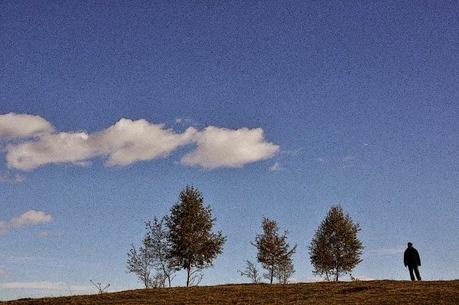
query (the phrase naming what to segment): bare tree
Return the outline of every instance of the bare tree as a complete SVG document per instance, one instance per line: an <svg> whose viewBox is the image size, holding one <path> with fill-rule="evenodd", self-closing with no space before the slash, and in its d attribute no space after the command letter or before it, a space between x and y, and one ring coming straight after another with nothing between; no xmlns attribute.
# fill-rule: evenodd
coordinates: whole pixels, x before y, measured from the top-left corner
<svg viewBox="0 0 459 305"><path fill-rule="evenodd" d="M152 276L151 281L151 288L163 288L165 287L166 279L164 274L160 272L157 272Z"/></svg>
<svg viewBox="0 0 459 305"><path fill-rule="evenodd" d="M146 226L147 232L144 239L146 248L152 259L151 261L152 267L156 270L155 283L161 279L168 282L168 287L171 287L171 282L174 277L174 275L176 268L170 254L171 248L171 244L169 240L169 233L165 225L165 218L158 219L156 217L151 221L146 222ZM159 285L162 287L166 285Z"/></svg>
<svg viewBox="0 0 459 305"><path fill-rule="evenodd" d="M132 243L131 248L128 253L127 268L129 273L135 273L141 282L144 284L145 288L150 288L153 286L151 277L152 265L153 259L150 253L146 248L144 244L137 249Z"/></svg>
<svg viewBox="0 0 459 305"><path fill-rule="evenodd" d="M94 281L90 280L90 283L97 289L99 294L103 294L110 286L110 283L109 283L104 286L103 285L103 284L99 282L95 283Z"/></svg>
<svg viewBox="0 0 459 305"><path fill-rule="evenodd" d="M212 216L212 211L209 206L205 207L202 194L195 188L191 186L187 186L179 195L179 202L174 205L171 209L170 215L167 219L166 223L169 230L169 240L171 244L170 258L174 261L174 265L186 270L187 274L186 287L198 283L202 277L202 273L196 271L211 266L215 257L222 253L223 245L226 239L221 232L213 233L212 230L215 220Z"/></svg>
<svg viewBox="0 0 459 305"><path fill-rule="evenodd" d="M173 261L170 257L170 249L169 234L164 224L165 223L164 218L159 219L155 217L152 221L148 221L145 223L147 232L144 237L142 244L137 250L133 244L128 255L128 272L135 273L142 282L146 288L158 288L166 286L166 280L169 287L171 287L171 282L174 276L176 270Z"/></svg>
<svg viewBox="0 0 459 305"><path fill-rule="evenodd" d="M283 235L279 235L277 222L268 218L263 218L262 223L262 227L263 233L256 236L255 243L251 243L258 249L257 258L258 260L267 271L268 272L262 275L269 280L270 284L272 284L274 278L278 278L280 282L286 282L293 273L294 272L293 268L292 257L296 250L296 245L291 248L287 241L287 231Z"/></svg>
<svg viewBox="0 0 459 305"><path fill-rule="evenodd" d="M276 267L274 271L274 276L278 281L279 283L283 284L287 284L289 279L293 274L295 272L293 264L291 259L289 258L282 258Z"/></svg>
<svg viewBox="0 0 459 305"><path fill-rule="evenodd" d="M313 274L324 276L325 280L331 280L338 281L340 275L351 273L354 267L362 261L361 257L363 250L363 243L357 238L357 233L361 230L359 224L353 222L350 216L344 213L340 206L332 206L327 215L318 228L313 238L309 247L309 252L311 263L314 268Z"/></svg>
<svg viewBox="0 0 459 305"><path fill-rule="evenodd" d="M198 268L191 271L190 277L189 286L198 286L201 282L204 276L203 271L203 270Z"/></svg>
<svg viewBox="0 0 459 305"><path fill-rule="evenodd" d="M246 260L246 265L244 270L242 271L237 271L239 272L241 276L249 278L252 282L252 283L256 283L256 284L261 282L261 277L259 271L254 263L248 260Z"/></svg>

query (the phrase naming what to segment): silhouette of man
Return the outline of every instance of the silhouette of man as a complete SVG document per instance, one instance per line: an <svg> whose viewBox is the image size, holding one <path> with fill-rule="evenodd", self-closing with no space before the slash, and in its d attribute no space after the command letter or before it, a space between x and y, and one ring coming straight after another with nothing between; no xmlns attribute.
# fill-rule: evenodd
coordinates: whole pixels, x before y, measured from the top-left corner
<svg viewBox="0 0 459 305"><path fill-rule="evenodd" d="M415 281L415 277L413 273L414 270L414 272L418 281L420 281L421 277L419 271L418 266L422 266L421 265L420 257L418 251L414 248L412 243L408 242L407 248L404 253L404 263L405 267L408 267L410 275L412 281Z"/></svg>

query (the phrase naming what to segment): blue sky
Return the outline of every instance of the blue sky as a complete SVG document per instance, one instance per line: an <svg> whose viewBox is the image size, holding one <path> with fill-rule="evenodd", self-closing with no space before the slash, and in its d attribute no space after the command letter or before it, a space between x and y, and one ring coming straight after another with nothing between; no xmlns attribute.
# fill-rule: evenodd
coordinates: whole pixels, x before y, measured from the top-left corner
<svg viewBox="0 0 459 305"><path fill-rule="evenodd" d="M206 272L203 285L244 281L237 273L246 259L255 260L255 249L249 244L258 232L262 216L273 217L299 247L295 257L296 281L313 280L307 249L314 231L332 204L339 204L363 227L360 236L365 246L364 260L354 271L356 277L380 279L408 279L408 273L403 267L401 254L407 241L412 241L421 254L423 279L458 279L459 230L459 157L459 105L459 8L456 1L317 1L233 1L229 3L209 1L130 1L106 2L2 1L0 5L0 80L0 144L3 152L0 167L0 299L91 291L89 280L112 283L112 291L141 287L134 276L125 272L126 254L132 242L139 243L144 233L143 221L166 214L183 187L190 183L200 189L217 219L216 227L229 237L222 254ZM179 275L173 283L183 285L183 275Z"/></svg>

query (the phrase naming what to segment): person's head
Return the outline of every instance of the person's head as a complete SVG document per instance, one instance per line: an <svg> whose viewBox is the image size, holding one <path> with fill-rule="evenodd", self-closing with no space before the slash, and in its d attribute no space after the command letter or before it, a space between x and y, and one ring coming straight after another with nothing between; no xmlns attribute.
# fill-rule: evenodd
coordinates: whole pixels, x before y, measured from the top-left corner
<svg viewBox="0 0 459 305"><path fill-rule="evenodd" d="M408 247L409 248L410 248L414 245L410 242L409 241L407 245Z"/></svg>

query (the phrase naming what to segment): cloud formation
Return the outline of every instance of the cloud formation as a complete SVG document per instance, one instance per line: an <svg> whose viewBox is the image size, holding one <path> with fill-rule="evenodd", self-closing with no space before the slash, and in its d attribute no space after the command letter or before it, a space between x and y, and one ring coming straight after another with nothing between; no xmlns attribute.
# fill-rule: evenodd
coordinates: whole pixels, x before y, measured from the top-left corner
<svg viewBox="0 0 459 305"><path fill-rule="evenodd" d="M14 125L12 118L32 117L50 128L46 129L42 128L40 133L30 133L35 137L9 143L6 147L6 160L8 167L26 171L48 164L67 163L82 165L88 164L92 158L104 157L106 166L125 166L136 162L156 159L165 157L183 145L196 144L196 148L182 158L182 164L203 167L209 169L220 167L240 167L246 164L270 158L279 152L279 147L264 140L263 130L259 128L252 129L242 128L235 130L210 126L200 131L191 126L182 133L166 128L164 124L151 123L143 119L133 120L123 118L110 127L94 133L80 132L55 132L47 121L40 117L28 115L7 114L0 116L0 120L7 115L10 123Z"/></svg>
<svg viewBox="0 0 459 305"><path fill-rule="evenodd" d="M110 166L117 165L124 166L139 161L151 160L156 158L165 156L180 146L187 144L191 141L196 133L195 128L189 128L182 134L175 133L173 130L165 128L164 124L152 124L143 119L135 121L123 118L115 124L101 132L91 136L91 146L99 152L108 155L106 165Z"/></svg>
<svg viewBox="0 0 459 305"><path fill-rule="evenodd" d="M53 217L49 214L42 211L30 210L17 217L13 218L10 222L13 227L19 227L31 225L37 225L51 222Z"/></svg>
<svg viewBox="0 0 459 305"><path fill-rule="evenodd" d="M220 167L241 167L246 164L270 158L279 152L279 146L275 145L264 140L263 130L260 128L251 129L245 128L234 130L209 126L195 136L195 141L197 144L197 148L183 157L181 161L187 165L198 165L208 169L212 169Z"/></svg>
<svg viewBox="0 0 459 305"><path fill-rule="evenodd" d="M95 151L91 147L88 142L89 136L85 132L75 133L68 133L63 132L52 134L45 134L36 139L17 144L11 144L7 146L6 160L8 166L14 168L22 170L30 170L49 163L76 163L88 160L96 155Z"/></svg>
<svg viewBox="0 0 459 305"><path fill-rule="evenodd" d="M51 215L42 211L30 210L17 217L15 217L8 221L0 220L0 235L6 234L10 230L14 228L18 228L26 226L32 226L39 225L51 222L53 219Z"/></svg>
<svg viewBox="0 0 459 305"><path fill-rule="evenodd" d="M22 170L31 170L43 165L54 163L62 163L85 164L94 157L103 156L107 157L105 164L109 166L125 166L138 161L150 160L165 156L182 145L189 143L196 131L194 128L188 128L184 133L180 134L165 128L163 124L153 124L143 120L131 120L123 118L107 129L91 134L80 132L75 133L65 132L45 134L36 139L17 144L11 144L7 146L6 159L8 166Z"/></svg>
<svg viewBox="0 0 459 305"><path fill-rule="evenodd" d="M46 120L39 116L26 114L7 113L9 114L0 115L0 138L17 138L30 137L39 134L45 133L49 133L54 131L54 129L50 123Z"/></svg>

